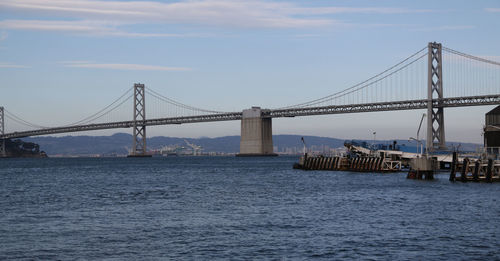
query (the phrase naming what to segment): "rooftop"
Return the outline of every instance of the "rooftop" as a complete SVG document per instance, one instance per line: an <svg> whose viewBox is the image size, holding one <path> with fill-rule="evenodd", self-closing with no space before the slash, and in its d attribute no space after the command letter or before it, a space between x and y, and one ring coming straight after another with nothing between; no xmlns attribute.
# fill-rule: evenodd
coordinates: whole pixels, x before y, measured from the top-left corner
<svg viewBox="0 0 500 261"><path fill-rule="evenodd" d="M496 107L490 111L485 114L487 115L495 115L493 114L498 115L500 115L500 105Z"/></svg>

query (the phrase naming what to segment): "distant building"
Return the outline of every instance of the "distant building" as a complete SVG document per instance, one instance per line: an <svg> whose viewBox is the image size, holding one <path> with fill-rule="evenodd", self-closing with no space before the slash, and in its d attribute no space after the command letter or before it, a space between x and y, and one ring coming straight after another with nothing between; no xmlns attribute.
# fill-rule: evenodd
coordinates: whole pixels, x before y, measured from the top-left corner
<svg viewBox="0 0 500 261"><path fill-rule="evenodd" d="M493 149L494 153L498 154L500 146L500 106L497 107L485 114L485 119L484 138L484 145L485 147Z"/></svg>

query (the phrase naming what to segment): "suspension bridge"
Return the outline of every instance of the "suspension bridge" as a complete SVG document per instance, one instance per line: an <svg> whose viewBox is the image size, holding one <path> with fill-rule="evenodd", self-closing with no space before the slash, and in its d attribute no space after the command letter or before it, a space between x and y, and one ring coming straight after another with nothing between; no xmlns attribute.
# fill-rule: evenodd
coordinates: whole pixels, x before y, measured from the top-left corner
<svg viewBox="0 0 500 261"><path fill-rule="evenodd" d="M280 108L266 109L255 107L236 112L223 112L190 106L167 97L143 84L135 84L117 99L107 106L93 114L76 122L56 127L44 126L30 122L0 106L0 156L7 156L5 140L32 136L120 128L133 128L133 143L131 156L147 156L146 139L146 127L150 126L207 122L241 120L241 130L240 155L273 155L272 130L272 118L384 111L413 110L427 109L427 130L426 147L429 153L445 148L444 108L489 105L500 105L500 63L486 57L474 56L451 49L433 42L396 64L368 79L343 90L321 98ZM133 111L133 119L118 120L112 115L122 115L119 110ZM148 104L153 103L151 111L149 106L146 115L146 96L148 96Z"/></svg>

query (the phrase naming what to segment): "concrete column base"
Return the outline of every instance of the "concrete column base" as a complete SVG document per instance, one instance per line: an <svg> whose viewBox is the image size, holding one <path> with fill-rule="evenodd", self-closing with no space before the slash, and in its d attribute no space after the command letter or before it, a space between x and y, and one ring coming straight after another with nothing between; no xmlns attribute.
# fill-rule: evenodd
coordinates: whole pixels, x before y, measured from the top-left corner
<svg viewBox="0 0 500 261"><path fill-rule="evenodd" d="M236 157L272 157L277 156L279 155L275 153L265 154L244 154L238 153L240 154L236 154Z"/></svg>
<svg viewBox="0 0 500 261"><path fill-rule="evenodd" d="M262 112L260 107L253 107L250 109L243 111L243 116L241 122L241 129L240 152L237 156L244 157L276 156L278 155L273 152L272 129L272 118L262 118Z"/></svg>

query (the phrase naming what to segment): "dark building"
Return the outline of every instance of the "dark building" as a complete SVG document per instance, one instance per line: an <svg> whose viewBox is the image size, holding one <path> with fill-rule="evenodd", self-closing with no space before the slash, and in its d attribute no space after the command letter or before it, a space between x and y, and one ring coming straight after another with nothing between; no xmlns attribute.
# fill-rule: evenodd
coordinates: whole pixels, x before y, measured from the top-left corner
<svg viewBox="0 0 500 261"><path fill-rule="evenodd" d="M485 118L484 139L484 146L488 148L494 149L497 154L500 147L500 106L498 106L486 114Z"/></svg>

